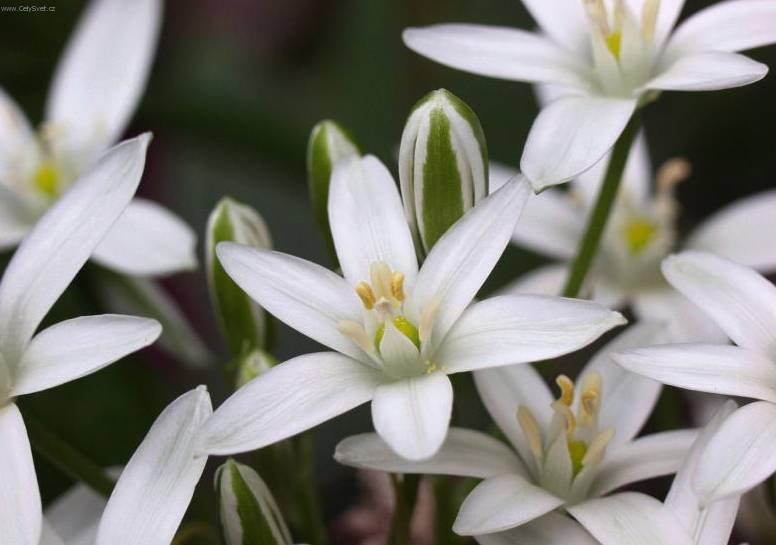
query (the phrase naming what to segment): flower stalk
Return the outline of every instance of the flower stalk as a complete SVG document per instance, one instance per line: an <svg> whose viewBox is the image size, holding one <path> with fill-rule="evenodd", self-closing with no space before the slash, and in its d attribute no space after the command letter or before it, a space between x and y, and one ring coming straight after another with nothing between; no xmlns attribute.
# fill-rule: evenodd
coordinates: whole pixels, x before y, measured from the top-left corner
<svg viewBox="0 0 776 545"><path fill-rule="evenodd" d="M596 255L615 200L617 195L630 150L641 125L640 115L638 109L632 116L624 130L613 147L602 185L582 239L580 243L565 285L562 294L566 297L577 297L582 287Z"/></svg>

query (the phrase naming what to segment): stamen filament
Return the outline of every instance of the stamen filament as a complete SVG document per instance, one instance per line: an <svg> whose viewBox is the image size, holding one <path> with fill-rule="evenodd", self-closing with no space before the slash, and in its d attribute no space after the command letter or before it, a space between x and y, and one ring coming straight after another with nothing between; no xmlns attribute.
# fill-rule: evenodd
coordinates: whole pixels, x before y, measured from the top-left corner
<svg viewBox="0 0 776 545"><path fill-rule="evenodd" d="M537 461L541 460L543 456L543 448L541 432L537 421L529 409L524 406L519 406L517 413L517 418L520 425L527 440L530 449Z"/></svg>

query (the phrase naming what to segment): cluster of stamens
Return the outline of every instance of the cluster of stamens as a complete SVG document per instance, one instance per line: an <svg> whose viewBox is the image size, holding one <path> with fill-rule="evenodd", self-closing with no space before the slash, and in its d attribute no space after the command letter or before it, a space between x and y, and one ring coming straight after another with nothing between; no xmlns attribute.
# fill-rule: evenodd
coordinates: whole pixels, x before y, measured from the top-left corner
<svg viewBox="0 0 776 545"><path fill-rule="evenodd" d="M589 18L602 37L607 47L614 57L619 60L621 51L623 31L625 20L628 15L624 0L615 0L611 17L603 0L582 0ZM643 41L648 44L653 40L660 0L645 0L642 8L641 19L641 33Z"/></svg>

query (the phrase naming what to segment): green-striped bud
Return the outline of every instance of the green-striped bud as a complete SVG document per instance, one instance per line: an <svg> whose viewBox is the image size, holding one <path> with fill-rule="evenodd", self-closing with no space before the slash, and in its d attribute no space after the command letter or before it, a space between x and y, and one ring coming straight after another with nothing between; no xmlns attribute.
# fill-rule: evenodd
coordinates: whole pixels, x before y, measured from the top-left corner
<svg viewBox="0 0 776 545"><path fill-rule="evenodd" d="M220 501L220 515L225 542L229 545L290 545L292 541L289 530L269 489L257 472L247 466L230 459L219 467L215 476L215 485Z"/></svg>
<svg viewBox="0 0 776 545"><path fill-rule="evenodd" d="M336 262L336 256L328 218L328 196L331 175L337 163L343 160L360 156L358 147L348 132L335 122L330 120L324 120L317 124L312 130L308 144L307 155L307 168L310 197L315 217L332 257Z"/></svg>
<svg viewBox="0 0 776 545"><path fill-rule="evenodd" d="M406 123L401 142L399 160L399 171L404 208L421 257L426 256L435 243L459 217L488 195L488 168L487 149L483 130L475 113L461 100L446 90L437 90L428 94L415 105Z"/></svg>
<svg viewBox="0 0 776 545"><path fill-rule="evenodd" d="M271 240L267 226L259 214L253 209L230 198L223 198L214 209L208 220L206 239L206 260L209 288L218 321L232 356L240 360L254 350L264 348L266 344L267 317L263 309L254 302L226 273L216 256L215 249L217 244L224 241L230 241L262 249L271 248Z"/></svg>

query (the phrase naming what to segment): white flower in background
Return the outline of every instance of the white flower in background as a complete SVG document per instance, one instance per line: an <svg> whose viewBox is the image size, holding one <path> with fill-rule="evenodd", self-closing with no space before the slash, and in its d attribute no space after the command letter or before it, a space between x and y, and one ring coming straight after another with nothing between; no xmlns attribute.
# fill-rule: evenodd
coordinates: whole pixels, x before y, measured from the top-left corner
<svg viewBox="0 0 776 545"><path fill-rule="evenodd" d="M101 154L120 137L133 113L146 82L157 40L162 8L160 0L93 0L81 20L65 51L54 76L48 98L44 120L36 132L10 97L0 89L0 250L15 245L25 236L43 212L63 194L70 185L90 168ZM195 234L182 220L156 203L140 198L134 200L94 252L93 260L122 274L153 277L196 267Z"/></svg>
<svg viewBox="0 0 776 545"><path fill-rule="evenodd" d="M735 496L708 504L695 491L693 483L697 469L712 438L724 421L735 409L735 403L729 400L699 434L676 476L664 503L644 494L629 493L593 500L570 509L571 514L582 522L602 545L728 545L738 509L740 497Z"/></svg>
<svg viewBox="0 0 776 545"><path fill-rule="evenodd" d="M540 28L537 32L479 25L445 24L404 31L404 42L411 49L439 63L473 73L503 79L553 85L559 98L542 109L529 134L521 162L521 169L537 190L569 180L591 167L613 146L636 108L662 90L694 91L715 90L745 85L761 79L767 73L767 67L735 52L776 42L776 4L770 0L732 0L718 3L691 16L674 30L675 24L684 4L684 0L522 0Z"/></svg>
<svg viewBox="0 0 776 545"><path fill-rule="evenodd" d="M752 269L720 257L701 252L685 252L664 260L663 273L673 286L705 311L725 332L737 346L706 344L676 344L630 350L613 356L616 361L629 370L668 384L693 390L745 397L762 400L742 407L727 419L709 442L699 463L696 476L696 490L706 502L741 493L769 477L776 469L776 318L776 287Z"/></svg>
<svg viewBox="0 0 776 545"><path fill-rule="evenodd" d="M216 250L225 270L256 302L283 322L335 351L305 355L280 364L244 386L217 409L203 433L203 452L228 454L260 448L301 432L372 399L372 418L377 432L402 456L416 460L432 456L443 442L449 425L453 394L448 374L501 365L547 359L584 347L604 332L625 322L621 315L595 303L542 296L503 296L469 305L502 254L531 190L524 179L509 182L462 217L435 245L420 269L396 185L387 169L373 156L344 162L335 169L330 188L329 212L332 234L344 278L320 266L288 255L224 242Z"/></svg>
<svg viewBox="0 0 776 545"><path fill-rule="evenodd" d="M694 229L684 240L678 240L677 226L680 207L674 196L674 186L689 174L689 165L678 159L668 160L653 177L645 141L638 138L629 158L618 197L585 287L595 301L615 307L630 305L638 318L666 322L670 339L677 341L722 341L725 335L699 308L669 286L660 271L661 261L677 248L710 251L751 266L762 272L776 271L776 247L769 238L776 230L776 190L765 191L739 200L721 209ZM549 189L528 202L512 239L514 243L563 262L530 272L505 289L504 293L533 293L556 294L561 292L591 211L603 176L603 168L594 168L572 182L570 192ZM491 165L492 183L496 188L514 173L510 169Z"/></svg>
<svg viewBox="0 0 776 545"><path fill-rule="evenodd" d="M14 399L19 396L45 390L96 371L123 357L152 343L162 330L155 320L119 315L104 315L73 318L50 326L35 334L41 321L130 202L142 175L150 135L143 135L112 148L43 215L21 244L8 265L0 283L0 446L0 523L4 545L35 545L41 530L41 509L36 476L25 427Z"/></svg>
<svg viewBox="0 0 776 545"><path fill-rule="evenodd" d="M395 455L376 434L364 434L345 439L337 448L334 458L345 464L398 473L446 474L484 478L463 502L453 530L461 535L479 535L500 532L525 524L557 509L576 505L610 492L626 484L676 471L695 437L693 430L665 432L634 439L652 411L660 391L659 383L622 370L609 358L612 352L653 342L659 333L656 324L643 323L627 330L601 350L582 371L576 384L563 375L558 378L560 397L555 399L539 374L529 365L511 366L475 372L475 381L482 400L494 420L510 442L510 447L484 433L453 427L435 457L421 462L406 461Z"/></svg>
<svg viewBox="0 0 776 545"><path fill-rule="evenodd" d="M39 545L170 545L187 509L208 457L194 457L198 431L212 412L210 397L203 385L184 394L170 404L158 417L124 469L108 501L83 485L78 485L53 502L45 511L43 533Z"/></svg>

